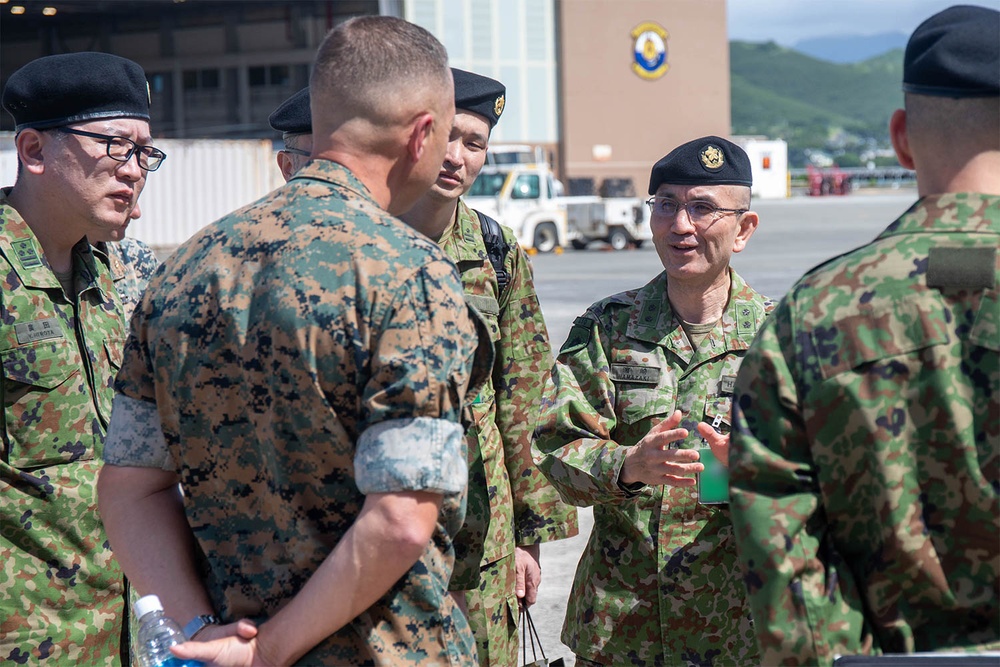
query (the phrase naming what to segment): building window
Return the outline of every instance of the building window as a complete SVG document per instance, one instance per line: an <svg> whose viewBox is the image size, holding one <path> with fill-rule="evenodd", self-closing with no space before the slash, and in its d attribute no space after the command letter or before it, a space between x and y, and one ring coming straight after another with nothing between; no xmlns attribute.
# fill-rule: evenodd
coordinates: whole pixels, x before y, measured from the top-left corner
<svg viewBox="0 0 1000 667"><path fill-rule="evenodd" d="M202 90L217 90L220 86L220 77L219 70L215 69L202 69L200 70L185 70L183 73L183 87L185 91Z"/></svg>
<svg viewBox="0 0 1000 667"><path fill-rule="evenodd" d="M253 66L248 69L249 86L256 87L285 86L289 84L291 77L290 67L287 65L274 65L270 66Z"/></svg>

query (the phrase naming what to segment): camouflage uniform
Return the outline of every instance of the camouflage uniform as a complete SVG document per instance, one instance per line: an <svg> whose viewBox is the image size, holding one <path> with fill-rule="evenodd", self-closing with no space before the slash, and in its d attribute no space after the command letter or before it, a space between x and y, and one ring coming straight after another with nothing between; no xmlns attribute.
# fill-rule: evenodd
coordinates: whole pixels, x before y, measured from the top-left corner
<svg viewBox="0 0 1000 667"><path fill-rule="evenodd" d="M123 304L125 322L129 321L133 312L140 302L146 285L160 263L152 250L144 243L131 237L126 237L117 242L99 242L92 244L108 257L115 286Z"/></svg>
<svg viewBox="0 0 1000 667"><path fill-rule="evenodd" d="M1000 365L999 247L1000 243L1000 196L951 194L923 198L871 243L812 270L789 292L747 355L736 388L739 406L730 462L733 517L763 659L766 664L830 664L836 654L950 650L974 646L1000 647Z"/></svg>
<svg viewBox="0 0 1000 667"><path fill-rule="evenodd" d="M3 366L2 459L0 463L0 607L0 660L20 664L117 665L123 607L121 573L112 555L97 513L96 480L113 397L112 382L120 364L126 325L107 260L83 239L73 248L74 278L78 293L71 302L44 257L36 236L6 199L9 188L0 192L0 273L3 277L0 306L0 357Z"/></svg>
<svg viewBox="0 0 1000 667"><path fill-rule="evenodd" d="M465 524L456 541L457 565L449 588L467 591L471 623L476 634L482 665L512 665L516 663L518 605L514 590L516 577L514 547L567 538L578 533L576 509L561 502L557 492L538 471L531 459L530 442L541 401L541 392L553 365L548 334L534 288L529 262L510 229L501 227L509 249L503 266L511 280L500 296L496 272L489 260L478 215L460 200L455 223L446 230L438 242L459 268L467 301L486 319L496 354L491 381L476 397L472 405L473 424L466 433L470 457L469 501Z"/></svg>
<svg viewBox="0 0 1000 667"><path fill-rule="evenodd" d="M578 655L602 664L655 665L755 664L757 655L745 593L740 577L728 509L698 504L696 487L636 486L627 490L617 482L626 451L677 408L683 412L682 426L692 432L680 447L702 447L695 424L721 417L723 433L728 431L732 387L742 356L772 305L731 270L731 292L723 317L695 351L669 304L665 272L643 287L605 298L576 320L560 353L546 397L546 411L535 441L537 463L566 499L581 506L594 505L594 528L578 566L561 639Z"/></svg>
<svg viewBox="0 0 1000 667"><path fill-rule="evenodd" d="M164 451L146 451L141 439L111 438L105 453L108 465L162 465L180 475L188 521L206 562L205 586L217 614L227 622L246 617L263 623L294 596L352 526L368 493L444 489L439 525L421 558L379 601L301 658L300 664L365 665L472 665L475 645L467 623L446 594L453 563L452 537L462 524L467 457L459 417L477 340L453 265L437 246L379 208L362 184L344 166L318 159L305 166L283 188L206 228L178 249L152 281L135 320L116 388L135 403L156 405L165 438Z"/></svg>

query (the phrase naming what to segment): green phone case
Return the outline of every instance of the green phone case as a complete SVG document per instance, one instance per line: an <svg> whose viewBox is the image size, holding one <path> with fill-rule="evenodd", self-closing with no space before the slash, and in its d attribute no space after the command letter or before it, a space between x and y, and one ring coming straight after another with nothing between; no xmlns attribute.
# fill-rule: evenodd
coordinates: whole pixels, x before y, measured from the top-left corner
<svg viewBox="0 0 1000 667"><path fill-rule="evenodd" d="M699 504L724 504L729 502L728 469L719 462L710 448L706 447L699 449L701 463L705 466L705 470L698 475L698 484Z"/></svg>

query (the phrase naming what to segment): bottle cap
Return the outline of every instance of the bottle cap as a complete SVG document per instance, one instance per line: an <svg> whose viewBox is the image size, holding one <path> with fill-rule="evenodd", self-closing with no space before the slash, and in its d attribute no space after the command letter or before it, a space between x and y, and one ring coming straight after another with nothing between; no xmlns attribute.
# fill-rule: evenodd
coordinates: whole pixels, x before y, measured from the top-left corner
<svg viewBox="0 0 1000 667"><path fill-rule="evenodd" d="M148 613L155 611L162 611L163 609L162 605L157 595L148 595L139 599L135 602L133 607L136 618L141 618Z"/></svg>

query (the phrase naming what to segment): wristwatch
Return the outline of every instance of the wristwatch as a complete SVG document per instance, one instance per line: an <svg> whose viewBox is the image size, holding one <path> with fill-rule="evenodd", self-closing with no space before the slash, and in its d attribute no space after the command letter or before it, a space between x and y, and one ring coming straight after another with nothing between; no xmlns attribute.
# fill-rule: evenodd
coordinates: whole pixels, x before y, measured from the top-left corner
<svg viewBox="0 0 1000 667"><path fill-rule="evenodd" d="M183 627L183 632L187 640L191 640L208 625L217 625L221 623L215 615L197 615Z"/></svg>

